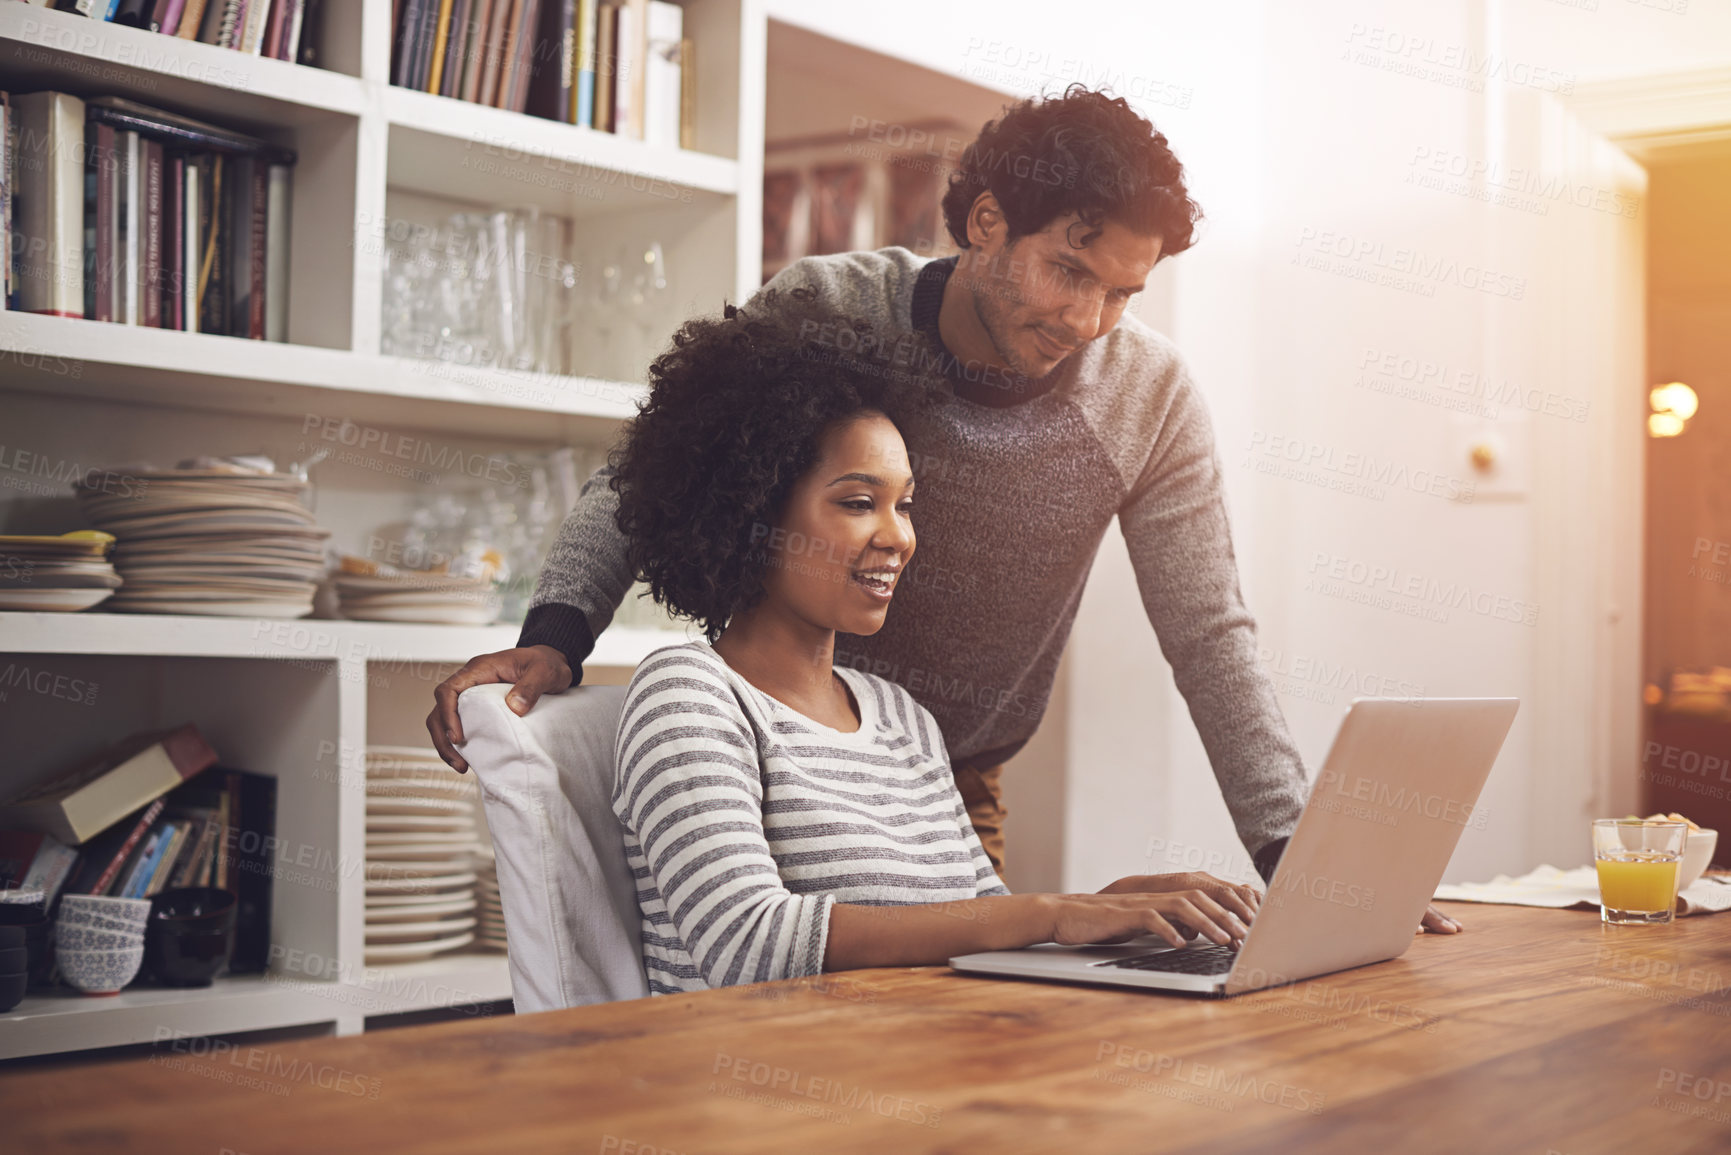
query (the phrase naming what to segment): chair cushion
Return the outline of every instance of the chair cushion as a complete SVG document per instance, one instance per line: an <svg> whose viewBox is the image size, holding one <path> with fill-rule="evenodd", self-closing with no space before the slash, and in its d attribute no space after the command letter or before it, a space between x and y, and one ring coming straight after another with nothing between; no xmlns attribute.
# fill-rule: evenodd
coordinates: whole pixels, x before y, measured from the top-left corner
<svg viewBox="0 0 1731 1155"><path fill-rule="evenodd" d="M479 780L489 830L495 845L498 877L506 924L515 1008L521 1013L645 996L649 993L641 960L640 923L634 881L627 863L621 827L611 805L615 736L626 693L624 686L582 686L543 698L522 718L505 705L508 684L472 687L458 701L466 741L460 750Z"/></svg>

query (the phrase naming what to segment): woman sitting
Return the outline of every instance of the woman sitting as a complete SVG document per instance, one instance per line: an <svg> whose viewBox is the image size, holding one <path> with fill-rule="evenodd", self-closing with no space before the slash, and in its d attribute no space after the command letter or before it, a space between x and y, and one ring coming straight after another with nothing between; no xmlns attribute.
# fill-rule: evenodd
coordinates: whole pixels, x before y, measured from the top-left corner
<svg viewBox="0 0 1731 1155"><path fill-rule="evenodd" d="M745 311L687 323L650 370L651 395L610 457L632 566L660 604L702 626L707 640L659 648L636 667L616 739L615 805L638 886L644 961L652 993L672 993L872 966L938 964L957 954L1035 944L1112 942L1151 932L1178 946L1199 932L1221 945L1240 942L1260 900L1256 891L1198 874L1127 877L1097 895L1011 894L995 875L969 822L935 719L900 684L832 663L836 631L865 636L879 631L915 546L914 481L898 421L937 399L810 349L798 337L811 305L804 298L764 293Z"/></svg>

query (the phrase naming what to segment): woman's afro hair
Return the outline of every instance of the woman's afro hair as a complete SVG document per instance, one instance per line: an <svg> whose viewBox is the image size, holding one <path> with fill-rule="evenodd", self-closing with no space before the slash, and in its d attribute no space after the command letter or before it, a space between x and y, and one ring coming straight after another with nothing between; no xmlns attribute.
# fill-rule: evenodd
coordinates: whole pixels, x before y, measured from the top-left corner
<svg viewBox="0 0 1731 1155"><path fill-rule="evenodd" d="M762 544L778 521L793 486L816 463L824 433L866 412L881 412L906 433L905 419L940 395L849 351L873 347L867 327L821 309L810 288L762 289L743 310L728 305L723 316L688 320L649 368L649 396L609 455L610 486L620 497L615 523L627 539L627 558L634 574L672 615L699 623L713 644L732 615L759 602L770 560Z"/></svg>

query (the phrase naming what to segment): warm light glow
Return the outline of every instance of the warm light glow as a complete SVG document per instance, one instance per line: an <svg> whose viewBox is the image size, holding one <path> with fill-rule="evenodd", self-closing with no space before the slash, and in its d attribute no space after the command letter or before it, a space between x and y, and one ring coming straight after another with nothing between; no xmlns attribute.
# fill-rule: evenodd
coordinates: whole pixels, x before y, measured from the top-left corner
<svg viewBox="0 0 1731 1155"><path fill-rule="evenodd" d="M1681 418L1671 412L1650 414L1648 420L1649 435L1656 438L1674 437L1683 432L1685 423Z"/></svg>
<svg viewBox="0 0 1731 1155"><path fill-rule="evenodd" d="M1673 382L1654 388L1650 393L1650 405L1657 413L1672 413L1685 422L1694 416L1698 410L1698 397L1692 388L1682 382Z"/></svg>

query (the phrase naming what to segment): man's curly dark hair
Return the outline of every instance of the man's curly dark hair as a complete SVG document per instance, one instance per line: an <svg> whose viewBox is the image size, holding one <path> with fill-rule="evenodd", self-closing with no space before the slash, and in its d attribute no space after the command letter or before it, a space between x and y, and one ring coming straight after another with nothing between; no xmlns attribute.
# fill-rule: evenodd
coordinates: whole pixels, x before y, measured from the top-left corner
<svg viewBox="0 0 1731 1155"><path fill-rule="evenodd" d="M1192 246L1202 211L1187 193L1183 167L1171 150L1166 137L1124 101L1073 83L1061 97L1021 100L983 127L977 139L964 150L958 168L951 173L942 203L947 229L959 247L968 249L967 218L979 195L990 190L1004 212L1010 240L1043 230L1054 220L1073 212L1080 218L1070 242L1080 248L1110 219L1140 234L1162 237L1161 260Z"/></svg>
<svg viewBox="0 0 1731 1155"><path fill-rule="evenodd" d="M713 644L731 617L761 601L770 559L761 542L779 520L793 486L817 461L822 436L830 427L872 410L898 425L940 396L846 351L872 346L867 325L822 311L811 288L762 289L743 310L728 306L723 316L688 320L649 368L650 394L608 456L615 473L608 484L620 495L615 521L627 540L627 557L634 574L672 615L699 623Z"/></svg>

